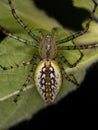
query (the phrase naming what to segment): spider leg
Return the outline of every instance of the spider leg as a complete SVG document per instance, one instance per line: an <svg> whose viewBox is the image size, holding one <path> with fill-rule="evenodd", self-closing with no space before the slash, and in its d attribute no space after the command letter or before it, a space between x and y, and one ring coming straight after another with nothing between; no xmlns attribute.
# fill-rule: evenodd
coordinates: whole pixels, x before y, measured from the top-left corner
<svg viewBox="0 0 98 130"><path fill-rule="evenodd" d="M58 46L58 49L61 50L74 50L81 49L79 50L88 49L93 49L97 47L98 47L98 43L93 43L89 44L82 44L74 46Z"/></svg>
<svg viewBox="0 0 98 130"><path fill-rule="evenodd" d="M80 56L76 61L76 62L72 64L62 55L61 58L64 62L65 63L71 68L76 66L81 60L83 58L83 54L80 49L80 48L77 47L75 43L73 40L73 43L75 47L76 48L77 48L78 52L79 50Z"/></svg>
<svg viewBox="0 0 98 130"><path fill-rule="evenodd" d="M94 0L92 0L94 3L94 7L92 11L88 21L84 29L76 33L71 35L72 36L68 36L68 37L63 39L56 42L58 44L62 44L62 43L70 41L82 35L88 31L90 24L94 16L95 10L96 12L97 4Z"/></svg>
<svg viewBox="0 0 98 130"><path fill-rule="evenodd" d="M32 59L27 62L24 62L20 64L15 64L15 66L9 66L7 67L0 65L0 68L3 70L8 70L16 68L22 67L32 64L34 60L34 56Z"/></svg>
<svg viewBox="0 0 98 130"><path fill-rule="evenodd" d="M38 42L39 42L39 37L37 36L33 33L32 32L24 23L17 15L15 9L14 8L11 0L8 0L12 13L12 14L16 20L26 31L32 38Z"/></svg>
<svg viewBox="0 0 98 130"><path fill-rule="evenodd" d="M19 92L15 97L13 101L16 103L17 103L18 99L19 98L21 94L30 82L31 81L34 70L34 69L33 67L30 71L30 72L27 77L24 84L22 86L20 90L19 91Z"/></svg>
<svg viewBox="0 0 98 130"><path fill-rule="evenodd" d="M78 82L73 74L69 75L71 74L68 75L63 68L62 73L63 71L63 76L70 82L71 82L78 87L79 87L79 83Z"/></svg>
<svg viewBox="0 0 98 130"><path fill-rule="evenodd" d="M60 65L62 72L62 74L64 77L66 79L70 82L77 86L78 87L79 87L79 83L78 82L73 74L67 74L64 68L60 62L59 60L58 64Z"/></svg>
<svg viewBox="0 0 98 130"><path fill-rule="evenodd" d="M21 38L18 36L16 36L9 32L7 30L0 26L0 31L1 29L2 33L8 36L21 42L25 44L30 45L34 47L38 47L36 43L35 45L32 41L29 41L25 39Z"/></svg>

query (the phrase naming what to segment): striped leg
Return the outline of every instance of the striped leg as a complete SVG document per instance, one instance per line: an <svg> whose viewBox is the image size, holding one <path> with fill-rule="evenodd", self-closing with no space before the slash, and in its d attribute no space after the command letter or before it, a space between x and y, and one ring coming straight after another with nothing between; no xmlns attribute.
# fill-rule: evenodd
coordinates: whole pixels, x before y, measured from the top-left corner
<svg viewBox="0 0 98 130"><path fill-rule="evenodd" d="M97 4L95 1L96 0L92 0L94 4L94 7L88 21L84 29L84 30L78 32L74 34L73 34L70 36L61 40L57 41L57 44L62 44L62 43L70 41L84 34L88 31L90 24L94 16L95 10L96 12Z"/></svg>
<svg viewBox="0 0 98 130"><path fill-rule="evenodd" d="M79 83L78 82L73 74L67 74L64 69L65 68L61 67L62 71L62 74L65 78L66 79L70 82L77 86L78 87L79 87ZM60 64L60 66L61 66L61 65Z"/></svg>
<svg viewBox="0 0 98 130"><path fill-rule="evenodd" d="M29 74L26 79L25 83L24 83L19 91L19 92L15 97L13 101L16 103L17 103L19 97L24 90L30 82L31 81L34 70L34 69L35 68L31 69Z"/></svg>
<svg viewBox="0 0 98 130"><path fill-rule="evenodd" d="M76 86L79 87L80 84L78 82L73 74L67 74L63 66L62 65L62 61L58 59L59 60L57 60L62 72L62 76L68 81L72 83Z"/></svg>
<svg viewBox="0 0 98 130"><path fill-rule="evenodd" d="M0 66L1 69L4 70L8 70L20 67L26 66L32 64L33 64L34 58L34 56L32 59L27 62L24 62L20 64L15 64L15 66L11 66L5 67L1 65Z"/></svg>
<svg viewBox="0 0 98 130"><path fill-rule="evenodd" d="M89 49L93 49L97 47L98 47L98 43L93 43L89 44L84 44L73 46L58 46L58 49L61 50L76 50L79 49L77 50Z"/></svg>
<svg viewBox="0 0 98 130"><path fill-rule="evenodd" d="M8 0L12 13L12 14L16 20L26 31L32 38L38 42L39 42L39 37L37 36L33 33L32 32L29 28L28 30L28 28L23 22L17 15L12 3L11 0Z"/></svg>
<svg viewBox="0 0 98 130"><path fill-rule="evenodd" d="M75 63L71 64L62 54L61 58L64 62L65 63L71 68L76 66L81 60L83 58L83 54L78 46L76 46L76 44L74 42L73 40L74 48L77 48L78 52L79 50L80 56Z"/></svg>
<svg viewBox="0 0 98 130"><path fill-rule="evenodd" d="M29 41L25 39L23 39L18 36L16 36L6 30L2 27L0 25L0 31L1 29L2 33L8 36L21 42L25 44L30 45L34 47L38 47L36 43L35 45L32 41Z"/></svg>

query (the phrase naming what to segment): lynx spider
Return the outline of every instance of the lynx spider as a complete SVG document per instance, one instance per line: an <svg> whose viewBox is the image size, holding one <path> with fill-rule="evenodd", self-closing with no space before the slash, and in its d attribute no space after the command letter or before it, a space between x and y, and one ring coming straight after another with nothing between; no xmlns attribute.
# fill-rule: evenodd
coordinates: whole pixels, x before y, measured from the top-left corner
<svg viewBox="0 0 98 130"><path fill-rule="evenodd" d="M93 0L92 0L94 4L94 7L90 17L84 29L61 40L57 41L56 42L55 37L49 34L45 35L41 38L35 35L24 23L17 15L11 0L8 0L9 5L11 9L12 13L13 16L16 20L24 29L38 44L35 44L31 41L29 41L18 36L18 37L14 35L2 27L0 25L0 30L6 35L23 43L29 45L38 49L39 51L40 64L39 62L37 66L37 64L36 61L36 57L33 56L32 59L27 62L24 62L20 64L16 64L16 66L13 66L5 67L1 65L0 66L1 69L6 70L12 69L16 67L20 67L25 66L32 64L32 66L33 66L28 75L25 82L22 86L14 100L14 102L17 102L18 98L23 90L25 88L26 88L32 78L33 73L34 73L34 77L35 85L39 93L45 102L49 104L53 102L55 99L57 95L60 90L62 83L62 76L63 76L70 82L71 82L77 86L79 86L79 84L75 78L74 75L68 75L65 71L60 60L56 57L55 57L57 54L57 50L78 50L80 54L80 57L72 64L62 55L60 56L61 60L71 68L77 66L77 65L83 57L83 52L82 54L81 49L87 49L96 47L96 44L82 45L76 45L73 41L73 46L59 46L59 45L72 40L84 34L88 31L90 23L91 22L95 11L97 6L97 3ZM34 65L36 65L36 69L35 70ZM38 57L38 54L35 54L35 56L37 55Z"/></svg>

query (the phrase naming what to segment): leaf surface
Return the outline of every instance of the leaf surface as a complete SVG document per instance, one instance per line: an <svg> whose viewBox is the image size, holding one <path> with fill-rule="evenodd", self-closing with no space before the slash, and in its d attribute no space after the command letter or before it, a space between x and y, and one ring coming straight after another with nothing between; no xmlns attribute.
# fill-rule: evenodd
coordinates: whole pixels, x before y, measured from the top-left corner
<svg viewBox="0 0 98 130"><path fill-rule="evenodd" d="M46 105L36 90L35 85L34 87L33 76L31 83L27 87L27 88L22 94L19 99L17 104L16 105L13 101L14 96L16 95L24 82L32 66L31 64L30 66L17 68L10 70L4 71L0 69L0 129L7 129L12 126L23 120L28 119L36 112L41 109L45 107ZM28 0L16 0L18 1L13 0L12 2L13 2L15 9L18 15L22 20L26 24L28 24L28 27L31 28L34 33L39 36L39 30L42 29L47 31L45 32L51 32L52 27L57 27L59 31L57 36L56 39L61 39L70 35L70 30L67 29L63 29L61 25L55 20L49 17L42 11L37 9L34 5L32 1ZM24 61L28 61L33 56L36 49L33 47L25 45L22 43L13 39L6 37L1 41L0 46L0 64L3 66L14 66L17 62L17 64L21 64ZM11 13L9 5L7 0L0 0L0 25L14 34L14 35L19 36L28 40L34 41L24 30L16 21L13 17ZM62 62L66 72L69 74L74 74L78 82L80 83L82 82L86 72L86 69L93 63L97 61L98 57L98 48L93 48L95 49L83 50L82 51L84 55L84 57L83 58L77 66L73 68L69 68L67 65ZM76 39L75 38L75 43L78 45L82 43L83 44L93 43L98 41L98 24L94 21L92 21L90 27L89 32L82 36ZM61 99L62 96L65 96L72 91L77 89L77 87L73 84L69 82L65 79L63 79L62 87L60 92L57 97L57 98L54 103ZM61 53L72 63L76 61L80 54L77 50L58 50L58 56L60 52ZM78 1L80 0L74 0L74 5L78 7L82 7L91 10L92 7L93 9L93 2L89 0L84 0ZM73 45L71 41L67 43L63 44L64 45ZM98 12L98 7L95 15L97 18ZM86 22L84 22L83 25L84 27Z"/></svg>

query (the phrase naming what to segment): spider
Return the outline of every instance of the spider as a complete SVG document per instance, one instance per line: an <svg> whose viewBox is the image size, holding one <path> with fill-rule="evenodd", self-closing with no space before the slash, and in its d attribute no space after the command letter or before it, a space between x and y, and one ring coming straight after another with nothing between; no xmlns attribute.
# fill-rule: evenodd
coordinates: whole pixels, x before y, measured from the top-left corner
<svg viewBox="0 0 98 130"><path fill-rule="evenodd" d="M43 37L41 39L40 37L35 35L24 23L17 15L11 0L8 0L9 5L13 16L16 20L31 37L36 41L37 41L37 44L33 43L33 42L26 39L24 39L11 33L2 27L0 25L0 30L6 35L23 43L31 46L38 49L39 53L38 55L38 52L35 52L35 53L29 61L21 63L22 64L16 64L16 66L11 66L5 67L1 65L0 64L0 68L7 71L7 70L12 69L18 67L26 66L32 64L32 67L27 77L25 82L22 86L15 98L13 102L17 102L18 98L23 91L27 86L32 78L33 72L34 74L34 81L36 88L43 99L47 104L53 103L56 97L59 92L62 85L62 79L64 78L70 82L77 86L79 86L79 84L74 75L72 74L67 74L64 68L63 69L62 61L70 67L70 68L75 67L76 67L83 57L83 52L82 54L81 49L88 49L96 47L96 44L82 45L76 45L72 40L84 34L88 31L90 24L90 23L92 20L97 7L97 3L93 0L92 0L94 4L94 7L92 11L89 19L84 29L71 35L66 38L56 41L55 38L55 36L49 34L41 36ZM59 58L55 56L57 56L57 51L60 50L78 50L80 54L80 57L72 64L62 55L59 56ZM72 41L73 45L74 46L59 46L59 45L69 41ZM36 60L36 55L40 60L40 61L38 64ZM58 59L60 58L61 60Z"/></svg>

